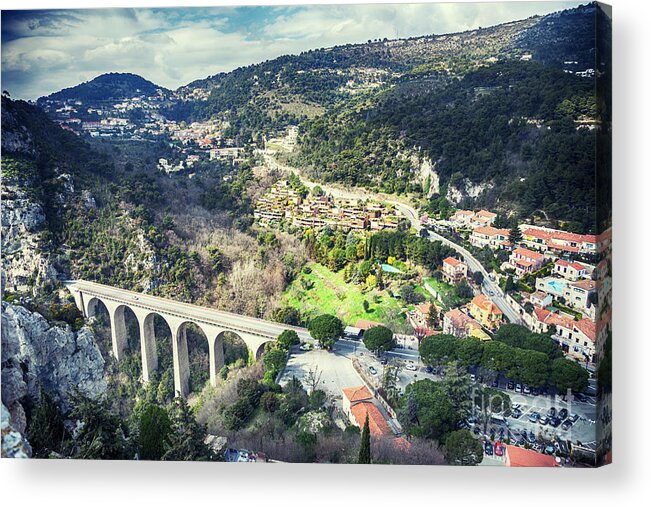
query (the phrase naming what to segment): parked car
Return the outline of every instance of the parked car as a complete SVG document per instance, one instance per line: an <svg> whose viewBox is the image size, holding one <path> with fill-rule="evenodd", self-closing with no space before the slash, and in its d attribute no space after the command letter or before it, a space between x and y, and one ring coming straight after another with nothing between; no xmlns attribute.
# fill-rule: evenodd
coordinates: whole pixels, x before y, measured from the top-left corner
<svg viewBox="0 0 651 507"><path fill-rule="evenodd" d="M557 416L561 418L561 420L565 420L568 416L568 410L565 408L562 409L561 408Z"/></svg>
<svg viewBox="0 0 651 507"><path fill-rule="evenodd" d="M491 456L493 455L493 447L490 442L486 442L484 446L485 452L486 455Z"/></svg>
<svg viewBox="0 0 651 507"><path fill-rule="evenodd" d="M301 351L307 351L312 350L313 347L312 344L305 342L306 343L302 343L299 348L300 348Z"/></svg>
<svg viewBox="0 0 651 507"><path fill-rule="evenodd" d="M495 455L498 456L503 456L504 452L504 448L502 442L499 441L495 443L495 449L494 447Z"/></svg>
<svg viewBox="0 0 651 507"><path fill-rule="evenodd" d="M543 425L547 425L549 422L549 421L548 417L544 416L542 416L538 421L539 424Z"/></svg>
<svg viewBox="0 0 651 507"><path fill-rule="evenodd" d="M411 371L416 371L417 369L417 368L413 362L409 361L405 366L405 369Z"/></svg>
<svg viewBox="0 0 651 507"><path fill-rule="evenodd" d="M568 419L573 423L575 423L579 418L578 414L574 413L571 413Z"/></svg>
<svg viewBox="0 0 651 507"><path fill-rule="evenodd" d="M557 427L561 424L562 420L558 417L556 416L549 418L549 424L553 427Z"/></svg>
<svg viewBox="0 0 651 507"><path fill-rule="evenodd" d="M508 381L507 386L507 387L509 390L513 390L515 386L515 383L512 381Z"/></svg>
<svg viewBox="0 0 651 507"><path fill-rule="evenodd" d="M525 394L529 394L532 392L527 384L524 384L523 387L523 393Z"/></svg>
<svg viewBox="0 0 651 507"><path fill-rule="evenodd" d="M551 407L547 412L547 417L551 418L556 416L556 409L553 407Z"/></svg>
<svg viewBox="0 0 651 507"><path fill-rule="evenodd" d="M562 429L567 431L568 430L572 427L572 423L570 420L565 420L561 426Z"/></svg>
<svg viewBox="0 0 651 507"><path fill-rule="evenodd" d="M373 375L377 374L377 371L375 367L371 366L369 366L369 372Z"/></svg>
<svg viewBox="0 0 651 507"><path fill-rule="evenodd" d="M516 409L512 411L511 416L512 417L516 419L520 418L522 414L522 412L520 409Z"/></svg>
<svg viewBox="0 0 651 507"><path fill-rule="evenodd" d="M545 453L551 455L555 453L556 449L554 445L553 445L550 444L545 447Z"/></svg>
<svg viewBox="0 0 651 507"><path fill-rule="evenodd" d="M531 389L531 394L534 396L538 396L540 393L539 389L534 387L534 388Z"/></svg>
<svg viewBox="0 0 651 507"><path fill-rule="evenodd" d="M520 403L513 403L511 407L513 411L514 410L520 409L521 405Z"/></svg>
<svg viewBox="0 0 651 507"><path fill-rule="evenodd" d="M536 441L536 436L533 431L529 431L527 438L530 443L535 443Z"/></svg>
<svg viewBox="0 0 651 507"><path fill-rule="evenodd" d="M476 375L473 373L471 373L470 376L471 381L474 381L472 382L476 381Z"/></svg>
<svg viewBox="0 0 651 507"><path fill-rule="evenodd" d="M425 372L429 374L433 373L434 371L434 370L431 366L427 366L425 369Z"/></svg>
<svg viewBox="0 0 651 507"><path fill-rule="evenodd" d="M496 388L499 386L499 382L498 379L496 379L491 383L491 387Z"/></svg>
<svg viewBox="0 0 651 507"><path fill-rule="evenodd" d="M520 393L522 393L522 385L518 383L519 384L516 384L515 388L515 392Z"/></svg>
<svg viewBox="0 0 651 507"><path fill-rule="evenodd" d="M537 423L540 418L540 414L537 412L532 412L529 416L529 421L533 423Z"/></svg>
<svg viewBox="0 0 651 507"><path fill-rule="evenodd" d="M380 362L382 365L386 365L388 362L387 358L385 357L383 358L382 358Z"/></svg>

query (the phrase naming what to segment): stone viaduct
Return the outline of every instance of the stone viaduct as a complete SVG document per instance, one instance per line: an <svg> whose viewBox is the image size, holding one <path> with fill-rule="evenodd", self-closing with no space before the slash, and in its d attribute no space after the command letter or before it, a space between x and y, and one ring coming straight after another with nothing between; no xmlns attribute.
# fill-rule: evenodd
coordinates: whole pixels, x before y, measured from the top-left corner
<svg viewBox="0 0 651 507"><path fill-rule="evenodd" d="M154 318L156 314L164 319L171 332L175 391L185 398L189 392L189 365L186 327L190 322L201 329L208 341L209 355L209 375L211 384L215 386L218 372L224 364L223 336L226 331L233 332L242 339L256 359L260 357L266 343L273 340L286 329L295 329L302 341L311 340L307 329L280 324L259 319L188 304L81 280L69 280L64 283L73 296L77 306L86 318L94 316L98 310L99 302L103 303L109 313L113 355L118 361L122 359L127 341L127 332L125 320L125 309L129 308L136 316L139 326L143 382L148 382L158 366L154 327Z"/></svg>

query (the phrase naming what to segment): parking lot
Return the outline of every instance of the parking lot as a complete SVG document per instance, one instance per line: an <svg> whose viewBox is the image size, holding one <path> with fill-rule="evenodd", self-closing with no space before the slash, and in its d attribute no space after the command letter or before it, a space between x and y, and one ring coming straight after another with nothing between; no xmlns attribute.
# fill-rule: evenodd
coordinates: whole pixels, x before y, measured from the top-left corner
<svg viewBox="0 0 651 507"><path fill-rule="evenodd" d="M518 418L502 413L494 413L496 417L487 424L485 436L483 424L475 430L475 424L471 423L474 432L487 438L492 435L497 439L508 439L513 443L525 441L534 447L539 447L541 443L556 440L587 443L595 441L596 421L596 402L594 396L587 396L580 402L570 396L563 397L555 394L544 394L533 395L515 391L515 384L510 387L506 379L498 378L497 386L493 388L508 394L513 405L518 407L520 414ZM362 343L348 340L342 340L337 343L333 352L322 350L313 350L308 352L296 350L292 353L280 382L284 385L294 374L299 380L304 381L310 369L318 368L321 373L321 388L340 403L342 388L363 384L362 380L353 367L351 361L354 357L374 381L376 386L380 386L385 368L384 362L399 362L401 366L398 381L398 387L402 394L409 383L426 378L437 381L443 378L440 374L427 373L417 354L413 351L399 350L388 353L383 361L366 349ZM557 427L529 419L533 413L538 413L540 418L545 417L552 406L558 412L562 409L566 409L568 414L576 414L576 421L568 428L563 428L562 424L566 418ZM588 392L595 389L593 380Z"/></svg>
<svg viewBox="0 0 651 507"><path fill-rule="evenodd" d="M314 371L317 369L321 376L320 389L324 390L329 396L340 399L342 395L342 388L364 385L362 380L353 367L350 359L341 354L318 349L307 351L302 351L295 347L290 355L287 365L279 383L284 386L294 375L306 386L306 378L310 370Z"/></svg>

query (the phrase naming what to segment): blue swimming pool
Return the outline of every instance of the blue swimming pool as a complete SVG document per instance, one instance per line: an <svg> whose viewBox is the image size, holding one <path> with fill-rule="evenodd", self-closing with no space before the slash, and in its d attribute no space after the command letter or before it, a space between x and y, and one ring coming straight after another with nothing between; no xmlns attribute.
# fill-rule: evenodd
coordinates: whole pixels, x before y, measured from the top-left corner
<svg viewBox="0 0 651 507"><path fill-rule="evenodd" d="M563 280L547 280L547 285L551 290L557 294L558 294L562 295L567 284L567 282Z"/></svg>
<svg viewBox="0 0 651 507"><path fill-rule="evenodd" d="M402 271L388 264L382 264L381 266L383 271L385 271L391 273L402 273Z"/></svg>

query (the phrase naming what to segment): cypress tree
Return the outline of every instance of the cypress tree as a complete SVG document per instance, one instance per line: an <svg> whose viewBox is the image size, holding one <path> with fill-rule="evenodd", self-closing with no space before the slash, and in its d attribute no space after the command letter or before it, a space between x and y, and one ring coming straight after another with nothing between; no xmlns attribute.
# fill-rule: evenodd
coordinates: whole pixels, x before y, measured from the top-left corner
<svg viewBox="0 0 651 507"><path fill-rule="evenodd" d="M519 228L516 223L511 229L509 233L509 242L513 244L514 246L518 244L522 241L522 234Z"/></svg>
<svg viewBox="0 0 651 507"><path fill-rule="evenodd" d="M365 422L362 433L361 442L358 460L359 464L371 464L370 434L368 414L367 413Z"/></svg>

